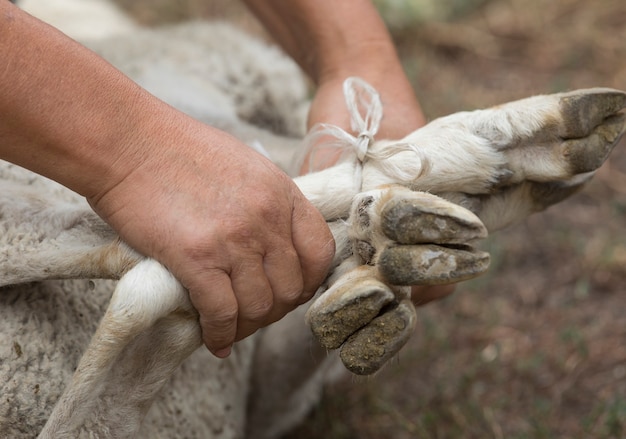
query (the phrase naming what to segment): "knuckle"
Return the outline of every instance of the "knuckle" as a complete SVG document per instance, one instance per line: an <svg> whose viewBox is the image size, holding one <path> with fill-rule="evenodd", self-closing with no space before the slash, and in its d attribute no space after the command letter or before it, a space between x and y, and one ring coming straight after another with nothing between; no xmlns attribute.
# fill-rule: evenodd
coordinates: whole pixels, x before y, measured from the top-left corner
<svg viewBox="0 0 626 439"><path fill-rule="evenodd" d="M303 303L304 285L304 272L301 266L301 262L296 251L292 249L289 259L285 258L283 259L286 275L281 278L274 292L276 302L282 306L286 306L292 308L299 304Z"/></svg>
<svg viewBox="0 0 626 439"><path fill-rule="evenodd" d="M280 295L280 302L291 307L298 305L305 302L310 298L308 292L304 292L301 285L296 289L292 289L284 290Z"/></svg>
<svg viewBox="0 0 626 439"><path fill-rule="evenodd" d="M210 326L214 331L221 332L220 329L226 329L230 325L234 325L238 317L238 307L234 304L222 304L221 306L215 309L208 315L204 319L206 326Z"/></svg>
<svg viewBox="0 0 626 439"><path fill-rule="evenodd" d="M310 289L312 290L303 291L297 296L297 300L293 300L293 305L300 305L305 303L312 299L316 291L314 289Z"/></svg>
<svg viewBox="0 0 626 439"><path fill-rule="evenodd" d="M327 275L335 255L336 246L333 238L331 234L328 238L316 241L316 247L310 248L315 258L301 258L303 271L305 276L304 285L316 284L320 284Z"/></svg>
<svg viewBox="0 0 626 439"><path fill-rule="evenodd" d="M271 312L273 308L273 300L269 299L263 300L258 300L251 304L245 309L241 310L242 317L251 322L257 323L261 323L265 321L267 317Z"/></svg>
<svg viewBox="0 0 626 439"><path fill-rule="evenodd" d="M329 263L333 258L335 254L336 248L336 244L333 236L329 228L327 226L323 234L315 241L317 246L316 250L320 263Z"/></svg>

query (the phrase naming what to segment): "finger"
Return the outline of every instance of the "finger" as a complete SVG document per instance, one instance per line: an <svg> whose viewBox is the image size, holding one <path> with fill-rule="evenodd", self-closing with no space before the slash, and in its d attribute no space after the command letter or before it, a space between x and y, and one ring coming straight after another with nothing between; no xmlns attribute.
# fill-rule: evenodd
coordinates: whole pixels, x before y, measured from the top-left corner
<svg viewBox="0 0 626 439"><path fill-rule="evenodd" d="M302 303L306 302L311 297L309 293L303 294L303 276L302 269L298 255L289 241L289 246L281 251L274 251L269 253L264 257L263 262L264 270L268 280L273 296L273 307L270 313L267 317L266 324L272 323L280 319L286 314Z"/></svg>
<svg viewBox="0 0 626 439"><path fill-rule="evenodd" d="M192 303L200 315L199 321L202 329L202 337L205 345L216 357L223 358L228 356L235 339L237 329L238 305L231 283L230 277L222 270L213 270L204 277L202 284L203 288L190 288L189 292Z"/></svg>
<svg viewBox="0 0 626 439"><path fill-rule="evenodd" d="M236 336L236 340L240 340L252 334L262 327L269 323L267 320L271 312L274 305L274 301L272 289L264 271L263 260L260 254L258 257L249 259L242 261L235 267L231 273L231 280L232 286L238 305L238 312Z"/></svg>
<svg viewBox="0 0 626 439"><path fill-rule="evenodd" d="M310 299L326 277L335 252L335 243L329 228L321 214L305 199L303 195L299 193L299 199L295 202L292 217L292 239L294 248L298 255L302 275L303 287L303 303Z"/></svg>

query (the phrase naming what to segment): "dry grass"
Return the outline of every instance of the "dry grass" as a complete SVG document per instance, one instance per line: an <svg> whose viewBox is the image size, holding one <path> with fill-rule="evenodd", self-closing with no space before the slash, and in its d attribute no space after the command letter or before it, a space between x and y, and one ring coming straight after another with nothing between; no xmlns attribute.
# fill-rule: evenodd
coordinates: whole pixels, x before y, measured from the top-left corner
<svg viewBox="0 0 626 439"><path fill-rule="evenodd" d="M353 380L331 388L305 424L284 439L465 438L626 438L626 269L626 143L622 142L607 164L585 191L563 204L495 236L485 244L494 258L489 275L459 286L455 296L420 309L420 322L414 338L396 361L375 377ZM403 21L393 30L401 55L429 118L456 111L491 105L533 94L604 85L626 90L626 3L622 0L507 0L473 1L470 9L464 2L448 0L449 9ZM253 30L259 27L231 1L172 0L146 1L119 0L145 23L179 20L192 16L231 16Z"/></svg>

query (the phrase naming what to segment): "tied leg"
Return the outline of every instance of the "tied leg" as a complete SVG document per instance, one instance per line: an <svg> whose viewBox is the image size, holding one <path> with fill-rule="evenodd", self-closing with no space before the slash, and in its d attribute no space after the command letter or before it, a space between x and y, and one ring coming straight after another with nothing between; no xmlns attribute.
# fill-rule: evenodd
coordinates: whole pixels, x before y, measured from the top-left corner
<svg viewBox="0 0 626 439"><path fill-rule="evenodd" d="M416 312L410 300L410 285L435 285L467 279L479 275L488 268L489 255L473 248L472 243L486 236L486 230L478 218L469 211L430 194L414 192L400 186L391 186L360 194L356 197L351 210L348 229L353 245L353 255L338 267L329 280L330 288L312 304L307 314L307 320L313 332L323 346L333 350L341 346L341 358L347 368L355 374L370 374L376 371L401 349L413 332L416 321Z"/></svg>

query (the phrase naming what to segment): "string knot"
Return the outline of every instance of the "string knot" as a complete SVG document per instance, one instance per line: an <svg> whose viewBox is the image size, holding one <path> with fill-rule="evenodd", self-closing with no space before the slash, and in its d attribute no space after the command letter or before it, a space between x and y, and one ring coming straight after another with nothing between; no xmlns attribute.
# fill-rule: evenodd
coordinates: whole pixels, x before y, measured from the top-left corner
<svg viewBox="0 0 626 439"><path fill-rule="evenodd" d="M343 90L346 103L351 120L351 128L353 132L358 133L356 137L352 136L354 140L351 142L359 161L363 162L367 156L368 149L374 141L374 137L379 129L382 116L382 104L378 92L369 84L360 78L354 77L349 77L344 81Z"/></svg>
<svg viewBox="0 0 626 439"><path fill-rule="evenodd" d="M358 160L362 163L365 159L369 148L373 142L373 136L368 133L362 133L357 136L356 142L356 152Z"/></svg>
<svg viewBox="0 0 626 439"><path fill-rule="evenodd" d="M340 149L356 158L361 165L367 159L369 150L379 129L382 116L382 104L378 93L368 82L356 77L349 77L344 81L343 90L345 100L350 119L351 130L356 136L335 125L321 123L314 126L307 135L305 139L305 152L311 149L312 155L323 149Z"/></svg>
<svg viewBox="0 0 626 439"><path fill-rule="evenodd" d="M383 148L371 148L379 129L383 113L382 103L378 93L368 82L356 77L349 77L344 81L343 88L344 97L350 117L351 130L354 135L335 125L329 124L317 124L312 128L304 139L305 147L303 152L311 151L312 158L310 162L312 171L315 153L325 150L339 149L343 152L338 160L353 160L355 163L354 174L356 188L363 188L363 171L364 163L368 160L375 162L378 168L395 182L408 184L425 175L430 171L431 165L428 159L416 144L402 140L385 144ZM399 161L388 160L392 157L403 152L412 152L418 157L416 162ZM335 160L338 154L330 154Z"/></svg>

